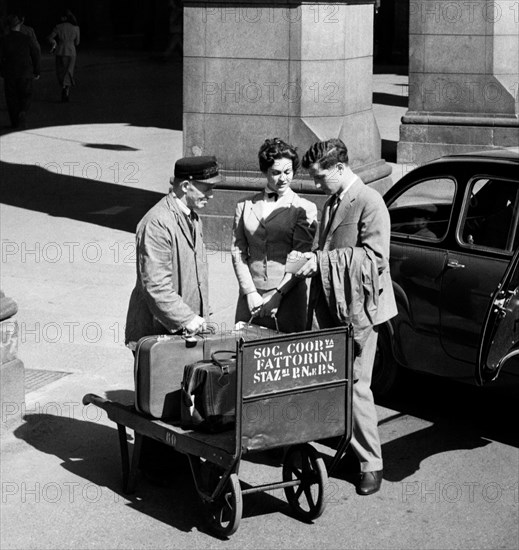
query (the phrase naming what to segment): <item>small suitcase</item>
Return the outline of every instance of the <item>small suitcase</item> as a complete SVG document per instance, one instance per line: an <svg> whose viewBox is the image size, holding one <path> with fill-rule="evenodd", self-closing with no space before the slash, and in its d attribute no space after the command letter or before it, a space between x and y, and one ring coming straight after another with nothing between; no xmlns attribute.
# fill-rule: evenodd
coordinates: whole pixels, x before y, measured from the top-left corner
<svg viewBox="0 0 519 550"><path fill-rule="evenodd" d="M138 411L158 419L180 420L180 388L185 365L199 361L203 359L210 360L212 351L223 349L235 349L237 341L242 337L247 340L259 339L281 334L275 331L254 325L246 325L238 330L216 332L215 334L207 334L197 335L194 342L190 342L179 335L163 335L145 336L138 341L135 353L134 369L135 387L135 406Z"/></svg>
<svg viewBox="0 0 519 550"><path fill-rule="evenodd" d="M185 429L193 429L215 433L232 428L235 422L236 384L236 356L234 351L221 350L213 353L209 362L204 360L185 366L181 392L181 427Z"/></svg>

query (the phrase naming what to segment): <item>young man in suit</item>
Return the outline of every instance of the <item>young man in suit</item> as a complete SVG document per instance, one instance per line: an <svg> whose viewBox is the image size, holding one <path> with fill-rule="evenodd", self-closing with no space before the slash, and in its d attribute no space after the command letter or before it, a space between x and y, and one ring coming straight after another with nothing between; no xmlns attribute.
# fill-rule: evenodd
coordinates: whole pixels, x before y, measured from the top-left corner
<svg viewBox="0 0 519 550"><path fill-rule="evenodd" d="M360 474L357 485L357 493L361 495L373 494L380 489L383 475L383 465L375 405L370 387L378 333L377 326L394 316L397 312L389 270L390 217L380 193L365 185L349 166L347 146L338 138L315 143L305 154L302 160L303 167L307 168L317 187L330 197L325 205L321 222L318 249L304 255L309 259L296 276L313 277L310 294L309 315L309 328L327 328L343 324L347 320L338 314L337 305L339 297L349 292L348 288L342 288L336 293L333 287L336 282L321 273L322 268L337 259L347 248L365 253L375 263L378 280L372 287L377 289L376 310L369 315L370 323L363 329L362 348L354 360L355 382L353 388L353 431L351 446L360 462Z"/></svg>

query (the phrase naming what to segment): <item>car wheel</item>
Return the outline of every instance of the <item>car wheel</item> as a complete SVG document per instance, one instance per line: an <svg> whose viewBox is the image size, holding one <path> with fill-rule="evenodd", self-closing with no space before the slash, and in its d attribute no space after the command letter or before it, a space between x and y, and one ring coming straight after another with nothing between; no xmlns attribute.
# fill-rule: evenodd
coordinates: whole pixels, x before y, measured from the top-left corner
<svg viewBox="0 0 519 550"><path fill-rule="evenodd" d="M374 363L372 376L371 389L374 395L378 397L386 396L393 392L397 384L399 376L400 368L393 355L391 341L391 335L390 331L386 325L382 325L379 329L379 333L377 343L377 348Z"/></svg>

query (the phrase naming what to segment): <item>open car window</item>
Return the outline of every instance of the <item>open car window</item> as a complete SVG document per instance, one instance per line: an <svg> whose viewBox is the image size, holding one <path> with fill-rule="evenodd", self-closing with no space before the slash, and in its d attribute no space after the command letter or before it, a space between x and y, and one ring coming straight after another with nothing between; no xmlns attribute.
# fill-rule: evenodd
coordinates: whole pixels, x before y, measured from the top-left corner
<svg viewBox="0 0 519 550"><path fill-rule="evenodd" d="M511 253L519 244L518 226L519 216L519 203L518 199L519 189L517 182L492 178L479 178L474 179L468 187L463 216L459 231L459 238L461 243L472 248L491 249Z"/></svg>
<svg viewBox="0 0 519 550"><path fill-rule="evenodd" d="M456 188L455 180L448 178L436 178L421 181L403 191L388 207L391 219L391 233L398 235L404 235L413 240L440 241L445 237L449 225Z"/></svg>

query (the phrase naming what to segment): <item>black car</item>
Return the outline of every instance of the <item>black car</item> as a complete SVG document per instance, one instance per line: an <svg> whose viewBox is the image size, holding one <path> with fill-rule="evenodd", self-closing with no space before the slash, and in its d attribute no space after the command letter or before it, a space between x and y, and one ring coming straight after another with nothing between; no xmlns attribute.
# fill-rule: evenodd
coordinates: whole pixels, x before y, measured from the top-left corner
<svg viewBox="0 0 519 550"><path fill-rule="evenodd" d="M519 237L519 153L504 150L444 157L420 166L400 179L384 196L391 218L391 240L390 267L398 308L398 315L380 328L378 351L373 372L372 389L376 395L383 395L393 389L402 369L410 369L482 385L499 377L499 382L519 382L519 274L517 270Z"/></svg>

